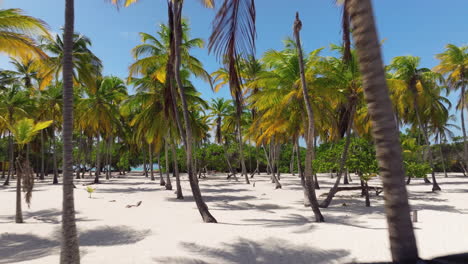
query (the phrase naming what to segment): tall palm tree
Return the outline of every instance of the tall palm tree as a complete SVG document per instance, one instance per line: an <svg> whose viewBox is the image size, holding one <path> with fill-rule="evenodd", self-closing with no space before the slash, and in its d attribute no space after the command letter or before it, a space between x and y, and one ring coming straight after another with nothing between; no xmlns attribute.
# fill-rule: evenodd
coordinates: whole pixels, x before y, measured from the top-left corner
<svg viewBox="0 0 468 264"><path fill-rule="evenodd" d="M402 153L399 137L394 117L393 109L385 79L385 74L373 12L371 0L348 0L347 6L352 26L352 33L358 56L359 64L363 79L363 86L372 125L372 132L376 148L376 152L384 191L385 211L388 224L391 254L394 262L401 263L415 263L418 259L418 252L410 215L410 210L407 191L405 185L405 175L403 166Z"/></svg>
<svg viewBox="0 0 468 264"><path fill-rule="evenodd" d="M300 71L301 83L304 101L307 113L307 117L308 123L306 140L307 148L305 164L305 188L309 196L309 200L317 222L323 222L324 219L320 211L318 203L315 192L313 175L312 166L312 161L314 157L314 134L315 132L314 115L310 101L310 98L308 93L302 50L302 44L300 38L300 32L302 28L302 23L299 17L299 13L296 13L296 17L293 28L294 35L298 54Z"/></svg>
<svg viewBox="0 0 468 264"><path fill-rule="evenodd" d="M446 76L447 84L451 90L461 90L458 103L458 108L460 111L460 115L461 129L463 134L464 156L465 167L468 167L468 145L466 133L464 116L466 108L466 89L468 82L468 46L463 46L459 47L452 44L448 44L445 51L435 56L441 62L433 69L436 71Z"/></svg>
<svg viewBox="0 0 468 264"><path fill-rule="evenodd" d="M428 132L422 121L420 109L420 104L419 100L420 94L424 94L425 90L433 88L428 83L432 84L437 81L441 82L441 76L438 75L426 68L418 68L420 61L420 57L408 56L400 56L394 58L389 66L389 68L395 71L395 77L405 82L408 90L411 95L412 103L417 125L424 136L425 143L427 144L428 157L432 172L432 177L433 183L432 191L440 191L441 189L436 180L433 161L433 155L430 146L430 142Z"/></svg>
<svg viewBox="0 0 468 264"><path fill-rule="evenodd" d="M225 67L228 74L228 82L231 95L235 104L237 115L237 133L241 161L242 173L245 177L246 184L250 184L246 169L243 150L243 145L241 125L241 117L244 106L244 102L242 88L241 71L239 66L241 56L254 56L256 31L255 21L256 17L255 4L255 0L225 0L219 10L213 23L213 31L211 35L208 48L210 52L212 51L221 59L225 62Z"/></svg>
<svg viewBox="0 0 468 264"><path fill-rule="evenodd" d="M49 34L47 28L47 24L43 21L39 19L25 15L21 9L0 9L0 52L14 57L24 57L33 56L41 58L46 58L47 56L36 44L33 38L41 35L49 37Z"/></svg>
<svg viewBox="0 0 468 264"><path fill-rule="evenodd" d="M73 78L74 66L73 62L74 30L74 0L65 0L65 21L63 43L63 64L62 68L63 74L63 127L62 131L63 141L63 198L62 221L62 227L60 264L80 264L80 259L79 246L77 232L75 215L74 196L73 171L73 144L72 140L73 128Z"/></svg>

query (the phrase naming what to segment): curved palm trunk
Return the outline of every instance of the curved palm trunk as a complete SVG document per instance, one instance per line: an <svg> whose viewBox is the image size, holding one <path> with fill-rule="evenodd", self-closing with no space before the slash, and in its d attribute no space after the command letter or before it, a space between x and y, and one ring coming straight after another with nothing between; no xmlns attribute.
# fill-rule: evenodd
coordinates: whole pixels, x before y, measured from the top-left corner
<svg viewBox="0 0 468 264"><path fill-rule="evenodd" d="M185 125L186 139L185 144L187 160L188 176L194 199L204 222L217 223L216 219L211 215L202 197L200 189L193 171L193 161L192 142L193 142L191 126L189 118L188 107L180 74L180 68L181 58L180 54L181 36L181 24L182 0L176 0L174 4L174 35L175 45L174 49L175 53L174 73L177 85L179 89L179 93L181 100L183 111L183 116Z"/></svg>
<svg viewBox="0 0 468 264"><path fill-rule="evenodd" d="M348 0L348 9L352 24L352 32L358 55L360 69L362 73L364 91L372 124L372 133L375 141L376 151L384 192L385 210L387 219L392 257L394 262L403 263L415 263L418 259L418 252L410 215L410 210L407 191L405 185L402 152L399 140L399 135L395 125L392 104L388 92L378 38L373 15L371 0Z"/></svg>
<svg viewBox="0 0 468 264"><path fill-rule="evenodd" d="M79 247L78 240L75 216L74 199L73 168L73 158L72 154L73 148L72 142L73 122L73 84L72 75L73 71L72 56L74 25L74 0L66 0L65 9L64 44L63 73L63 163L63 198L62 221L62 232L61 247L60 264L76 264L80 263Z"/></svg>
<svg viewBox="0 0 468 264"><path fill-rule="evenodd" d="M299 144L299 138L297 138L296 141L296 148L297 158L298 174L301 181L301 184L303 188L304 199L303 204L304 202L304 207L310 207L311 205L309 198L308 192L305 184L305 180L304 173L302 168L300 151Z"/></svg>
<svg viewBox="0 0 468 264"><path fill-rule="evenodd" d="M166 180L166 185L165 183L166 190L172 190L172 186L170 176L169 168L168 145L167 141L165 139L165 160Z"/></svg>
<svg viewBox="0 0 468 264"><path fill-rule="evenodd" d="M312 167L312 161L314 158L314 116L311 104L310 103L310 98L308 93L306 80L305 75L303 56L300 37L300 31L302 27L302 23L299 19L299 13L296 13L296 19L294 23L294 35L298 54L302 88L308 120L307 134L306 139L307 148L305 164L305 174L304 176L305 180L304 185L308 195L309 200L317 222L324 222L324 218L321 213L319 207L315 191Z"/></svg>
<svg viewBox="0 0 468 264"><path fill-rule="evenodd" d="M176 189L177 199L184 199L181 187L179 170L178 166L177 155L175 145L173 140L171 144L170 144L172 156L173 158L173 172L175 176L176 180Z"/></svg>
<svg viewBox="0 0 468 264"><path fill-rule="evenodd" d="M265 156L267 160L267 162L268 168L269 168L272 175L271 176L273 183L275 183L275 189L281 189L282 187L282 186L277 178L273 169L273 165L270 158L267 153L265 146L263 145L262 147L264 151Z"/></svg>
<svg viewBox="0 0 468 264"><path fill-rule="evenodd" d="M330 204L335 194L337 193L339 184L344 171L348 153L350 143L351 135L350 136L354 115L355 107L354 102L351 107L351 112L348 123L346 133L346 137L345 144L342 156L341 156L339 173L338 174L335 182L332 188L329 192L326 198L320 205L320 207L325 208L327 208ZM347 179L347 175L345 175L344 179Z"/></svg>
<svg viewBox="0 0 468 264"><path fill-rule="evenodd" d="M227 146L226 145L228 144L223 144L224 154L226 161L228 165L229 173L231 174L228 174L228 179L232 175L237 183L238 180L235 169L233 168L229 158Z"/></svg>

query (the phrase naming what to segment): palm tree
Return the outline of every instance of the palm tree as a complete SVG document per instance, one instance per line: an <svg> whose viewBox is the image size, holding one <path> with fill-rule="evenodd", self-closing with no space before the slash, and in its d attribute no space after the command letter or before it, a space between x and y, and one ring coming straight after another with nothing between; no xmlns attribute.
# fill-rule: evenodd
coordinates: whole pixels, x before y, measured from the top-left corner
<svg viewBox="0 0 468 264"><path fill-rule="evenodd" d="M49 37L46 23L39 19L25 15L21 9L0 9L0 52L15 57L24 57L33 56L41 58L47 58L46 54L37 46L33 38L40 35Z"/></svg>
<svg viewBox="0 0 468 264"><path fill-rule="evenodd" d="M347 6L352 26L352 33L358 56L359 64L363 80L363 86L372 125L372 130L381 177L384 191L385 209L388 225L391 253L394 262L403 263L415 263L419 259L417 247L410 215L410 210L407 191L405 185L405 176L402 158L402 152L397 129L394 119L393 107L389 96L377 32L372 7L370 0L348 0Z"/></svg>
<svg viewBox="0 0 468 264"><path fill-rule="evenodd" d="M18 155L16 163L17 176L16 195L16 214L15 219L16 223L23 223L21 204L21 189L25 190L26 194L25 198L26 202L29 206L31 200L34 181L34 175L29 163L29 144L40 131L48 127L53 121L47 121L39 122L35 124L34 120L25 118L8 127L13 135L18 146ZM27 153L24 153L24 146L27 145ZM24 185L22 188L22 181Z"/></svg>
<svg viewBox="0 0 468 264"><path fill-rule="evenodd" d="M434 68L434 70L446 76L447 84L451 90L461 90L458 103L458 109L460 109L460 118L462 133L463 133L464 155L465 167L468 167L468 145L465 126L464 114L466 107L466 89L468 82L468 46L458 47L452 44L448 44L445 51L436 55L436 58L440 60L440 64Z"/></svg>
<svg viewBox="0 0 468 264"><path fill-rule="evenodd" d="M416 119L416 122L421 132L423 133L425 142L427 144L428 148L427 147L429 161L432 171L432 176L433 184L432 191L440 191L441 189L437 183L435 176L432 151L430 147L430 142L428 132L422 121L419 101L420 94L424 94L425 91L432 88L435 82L441 82L442 80L440 75L438 75L426 68L418 68L420 61L420 57L406 56L394 57L389 67L389 68L395 71L395 77L405 82L411 95L412 105Z"/></svg>
<svg viewBox="0 0 468 264"><path fill-rule="evenodd" d="M20 118L27 117L32 109L32 101L29 97L29 93L26 91L21 89L21 87L18 83L14 83L6 90L0 93L0 114L4 119L6 124L13 124L16 119ZM13 173L14 155L14 150L13 139L11 136L11 130L7 129L9 130L9 158L10 162L9 171L6 179L3 185L9 185L10 178Z"/></svg>
<svg viewBox="0 0 468 264"><path fill-rule="evenodd" d="M73 33L72 42L72 53L73 57L72 61L73 67L72 78L74 84L81 84L89 88L95 88L97 78L101 76L102 64L100 60L90 49L92 43L89 38L81 34ZM40 89L44 89L51 81L60 79L60 76L63 71L63 62L65 54L65 31L62 38L58 33L54 39L50 38L42 38L40 47L51 56L38 62L36 67L40 68L37 75L40 80Z"/></svg>
<svg viewBox="0 0 468 264"><path fill-rule="evenodd" d="M74 0L65 0L65 21L63 43L63 64L62 68L63 76L63 127L62 131L63 141L63 195L62 224L61 249L60 260L60 264L80 264L80 259L79 248L76 224L75 216L74 195L73 172L73 141L72 137L73 131L73 75L74 71L73 54L74 38L73 40L74 30Z"/></svg>
<svg viewBox="0 0 468 264"><path fill-rule="evenodd" d="M293 30L298 54L300 71L301 79L301 83L305 106L306 107L308 124L306 140L307 148L305 164L305 183L304 187L309 195L309 200L317 222L323 222L324 219L320 211L318 203L315 192L313 175L312 168L312 161L314 157L314 131L315 133L314 115L310 101L310 98L308 93L307 84L305 73L301 42L300 37L300 31L302 28L302 23L299 17L299 13L296 13L296 18L294 24Z"/></svg>
<svg viewBox="0 0 468 264"><path fill-rule="evenodd" d="M217 99L212 99L211 103L209 107L210 112L208 116L212 121L213 128L215 136L215 143L223 145L225 158L228 165L230 175L233 175L235 179L237 179L236 174L236 170L232 167L228 153L227 147L228 141L227 143L227 138L223 133L222 127L225 120L229 115L231 111L232 102L223 98L215 98Z"/></svg>
<svg viewBox="0 0 468 264"><path fill-rule="evenodd" d="M96 183L100 183L99 178L101 163L101 156L99 144L99 140L101 136L111 142L113 134L117 127L120 121L119 116L118 106L123 99L127 97L127 89L122 80L116 77L111 76L98 79L94 89L89 87L85 92L87 96L79 100L76 107L77 111L77 123L79 128L83 131L87 131L98 138L98 143L96 151L96 175L94 182ZM110 178L108 174L106 178Z"/></svg>

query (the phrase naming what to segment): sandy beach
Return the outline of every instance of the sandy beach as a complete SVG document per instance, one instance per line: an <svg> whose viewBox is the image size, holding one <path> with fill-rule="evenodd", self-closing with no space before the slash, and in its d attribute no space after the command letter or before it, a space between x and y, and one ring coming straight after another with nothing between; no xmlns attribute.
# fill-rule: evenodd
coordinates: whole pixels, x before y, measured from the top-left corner
<svg viewBox="0 0 468 264"><path fill-rule="evenodd" d="M76 181L75 200L82 258L82 263L178 263L182 264L207 263L262 263L266 264L295 263L344 263L354 261L377 261L390 260L386 224L383 209L383 197L372 192L370 208L366 208L359 191L340 191L328 209L322 209L326 223L314 223L311 210L303 206L300 182L297 176L283 175L281 179L283 189L275 190L267 175L255 176L251 185L226 180L224 175L212 175L200 180L203 195L212 213L218 220L219 224L206 224L202 222L192 198L186 177L182 177L185 200L177 200L173 191L166 191L157 181L153 182L138 173L134 173L121 178L114 178L99 185L90 199L83 184L92 181L88 179ZM0 233L0 264L13 263L57 263L59 258L59 239L61 212L61 186L37 181L30 209L23 203L25 224L14 224L15 200L15 185L0 188ZM431 193L431 185L417 179L409 186L411 208L418 210L418 221L415 226L420 255L425 258L468 251L468 178L452 175L448 178L438 176L443 192ZM333 181L328 175L318 175L322 189L317 192L319 196L328 191ZM139 207L126 208L126 206L142 201ZM379 180L373 180L370 185L379 185ZM357 185L358 181L354 178L352 185Z"/></svg>

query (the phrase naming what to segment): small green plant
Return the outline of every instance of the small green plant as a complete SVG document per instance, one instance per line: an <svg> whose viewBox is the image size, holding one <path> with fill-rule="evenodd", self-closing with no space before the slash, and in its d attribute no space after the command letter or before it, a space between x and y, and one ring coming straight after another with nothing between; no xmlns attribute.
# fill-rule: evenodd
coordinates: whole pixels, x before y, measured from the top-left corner
<svg viewBox="0 0 468 264"><path fill-rule="evenodd" d="M88 192L89 196L89 198L92 198L91 195L92 197L92 194L95 190L96 189L90 186L87 186L86 191Z"/></svg>

